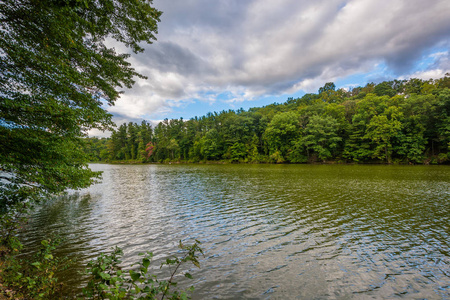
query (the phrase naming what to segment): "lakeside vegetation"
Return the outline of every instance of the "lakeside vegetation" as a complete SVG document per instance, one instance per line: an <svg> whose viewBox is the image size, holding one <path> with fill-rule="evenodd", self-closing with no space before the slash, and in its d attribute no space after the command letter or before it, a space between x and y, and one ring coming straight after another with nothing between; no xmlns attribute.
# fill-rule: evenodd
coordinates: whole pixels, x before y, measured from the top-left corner
<svg viewBox="0 0 450 300"><path fill-rule="evenodd" d="M0 276L0 299L60 299L69 297L61 294L63 282L58 281L58 272L70 267L70 261L52 254L59 241L47 238L42 240L40 249L31 255L18 238L18 233L27 221L33 206L71 189L75 190L88 187L100 177L101 172L92 172L87 165L88 160L80 146L87 130L112 128L111 115L102 108L104 104L114 105L123 88L131 88L136 77L143 78L128 62L129 54L117 53L115 49L107 45L113 41L115 45L126 46L135 54L144 51L144 45L154 41L161 12L152 6L152 1L107 0L103 1L46 1L6 0L0 2ZM147 252L138 270L123 271L118 265L119 249L112 254L103 254L87 265L86 274L90 280L84 290L83 299L186 299L189 295L175 289L174 272L170 275L168 280L158 279L151 274L149 267L151 254ZM202 251L197 244L186 246L180 243L184 256L168 258L164 264L175 269L179 274L181 264L189 261L198 266L196 252Z"/></svg>
<svg viewBox="0 0 450 300"><path fill-rule="evenodd" d="M93 129L111 129L111 116L102 106L106 104L113 105L124 88L131 88L136 78L145 78L135 71L128 60L130 54L117 53L112 43L118 48L127 47L135 54L144 51L144 45L154 41L161 12L152 7L152 1L107 0L103 1L21 1L4 0L0 3L0 144L0 295L12 299L55 299L60 295L61 287L57 271L69 267L69 262L52 254L58 242L44 238L41 249L31 258L20 253L28 253L16 236L33 206L68 190L86 188L100 178L100 172L92 172L87 165L88 159L117 161L136 160L144 162L180 161L293 162L341 160L350 161L401 161L419 163L448 161L450 101L448 77L432 81L411 80L403 82L394 81L389 86L371 85L350 91L336 90L334 84L326 84L318 93L261 108L215 113L190 120L165 120L153 129L148 123L121 125L108 140L83 139L86 131ZM139 273L130 269L127 274L117 267L119 251L109 255L101 255L90 263L86 272L92 277L85 289L85 298L133 299L138 297L185 299L186 293L174 291L173 273L167 280L158 280L149 273L150 253L139 264ZM165 264L174 266L176 272L180 263L191 262L198 267L195 253L202 250L195 245L181 246L187 253L180 258L167 259Z"/></svg>
<svg viewBox="0 0 450 300"><path fill-rule="evenodd" d="M443 78L432 80L415 79L386 81L378 84L370 83L363 87L356 87L350 90L336 89L334 83L327 83L314 94L307 94L300 98L289 98L283 103L275 103L264 107L216 112L188 120L178 119L166 119L153 128L148 122L123 124L113 131L110 138L85 138L83 148L86 154L95 162L198 162L293 163L320 162L365 163L396 163L427 164L448 163L450 159L450 77L447 73Z"/></svg>

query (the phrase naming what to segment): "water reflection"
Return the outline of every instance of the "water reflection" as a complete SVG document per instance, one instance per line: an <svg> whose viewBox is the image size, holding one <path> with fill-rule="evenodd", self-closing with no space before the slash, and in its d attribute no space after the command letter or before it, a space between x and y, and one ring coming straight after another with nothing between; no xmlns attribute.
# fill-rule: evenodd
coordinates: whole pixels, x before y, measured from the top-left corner
<svg viewBox="0 0 450 300"><path fill-rule="evenodd" d="M67 238L59 251L77 258L82 263L117 244L125 251L124 265L136 261L138 252L153 251L157 262L175 251L178 240L201 240L206 254L200 270L192 269L195 280L181 283L196 285L194 299L243 299L290 298L309 299L422 298L450 298L449 220L450 210L450 169L446 167L285 165L276 166L268 165L178 165L91 165L94 170L104 170L103 183L45 205L36 213L26 233L28 243L35 245L43 236L56 232ZM76 287L80 280L72 271L66 276Z"/></svg>

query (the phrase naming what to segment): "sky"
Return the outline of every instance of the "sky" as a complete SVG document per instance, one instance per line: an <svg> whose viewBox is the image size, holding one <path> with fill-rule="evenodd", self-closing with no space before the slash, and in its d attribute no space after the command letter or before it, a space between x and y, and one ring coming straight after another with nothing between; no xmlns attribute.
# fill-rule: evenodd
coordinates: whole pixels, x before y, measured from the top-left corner
<svg viewBox="0 0 450 300"><path fill-rule="evenodd" d="M153 5L163 12L158 30L157 39L153 44L145 46L146 52L130 56L130 61L138 72L148 77L148 80L138 79L132 89L126 90L114 106L107 108L116 123L149 121L154 124L166 118L181 118L188 119L211 112L232 109L259 107L276 102L281 103L289 97L300 97L306 93L314 93L327 82L334 82L338 88L349 88L386 80L416 78L426 79L443 77L445 73L450 72L450 0L245 0L154 0ZM90 136L104 136L109 134L93 131ZM114 44L118 52L127 52L126 48Z"/></svg>

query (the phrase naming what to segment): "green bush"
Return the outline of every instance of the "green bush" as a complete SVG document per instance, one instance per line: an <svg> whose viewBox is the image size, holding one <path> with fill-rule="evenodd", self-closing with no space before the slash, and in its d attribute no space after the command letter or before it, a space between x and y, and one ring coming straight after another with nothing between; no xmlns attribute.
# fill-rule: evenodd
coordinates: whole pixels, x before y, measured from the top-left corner
<svg viewBox="0 0 450 300"><path fill-rule="evenodd" d="M62 285L55 276L56 270L60 271L68 268L71 263L67 258L55 258L52 253L60 242L60 239L48 239L42 241L40 250L31 259L28 257L24 258L18 257L19 250L10 252L2 258L0 269L1 270L0 277L5 294L11 298L16 299L53 299L61 297Z"/></svg>
<svg viewBox="0 0 450 300"><path fill-rule="evenodd" d="M195 266L200 267L197 254L199 252L203 254L202 250L199 246L200 242L196 241L193 245L189 246L183 245L180 240L179 248L184 252L182 257L173 256L162 263L161 268L165 266L174 266L167 280L160 280L154 275L149 272L149 267L151 263L153 255L151 252L141 253L143 257L141 261L133 266L138 266L127 271L122 270L118 265L121 263L120 258L123 254L122 250L118 247L114 248L112 253L108 254L100 254L100 256L89 262L85 272L90 276L89 282L83 290L83 295L89 299L109 299L113 300L120 299L189 299L187 292L192 291L193 286L186 291L179 291L171 289L177 285L173 278L182 264L191 261ZM192 275L186 272L183 276L192 279Z"/></svg>

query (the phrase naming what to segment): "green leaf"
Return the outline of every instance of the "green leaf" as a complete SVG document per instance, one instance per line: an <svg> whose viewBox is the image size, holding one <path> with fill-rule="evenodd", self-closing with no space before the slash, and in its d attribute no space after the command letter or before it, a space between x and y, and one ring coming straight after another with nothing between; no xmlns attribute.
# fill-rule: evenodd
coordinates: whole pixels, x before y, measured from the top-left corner
<svg viewBox="0 0 450 300"><path fill-rule="evenodd" d="M150 260L148 258L144 258L142 262L142 265L146 268L148 268L150 264Z"/></svg>
<svg viewBox="0 0 450 300"><path fill-rule="evenodd" d="M111 277L111 275L107 273L101 272L99 274L101 278L105 280L109 280Z"/></svg>
<svg viewBox="0 0 450 300"><path fill-rule="evenodd" d="M132 270L130 270L130 275L132 280L135 281L139 279L141 275L141 274L136 272Z"/></svg>

